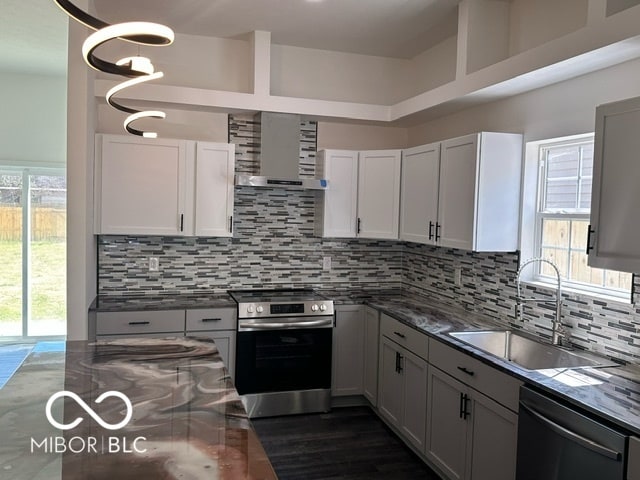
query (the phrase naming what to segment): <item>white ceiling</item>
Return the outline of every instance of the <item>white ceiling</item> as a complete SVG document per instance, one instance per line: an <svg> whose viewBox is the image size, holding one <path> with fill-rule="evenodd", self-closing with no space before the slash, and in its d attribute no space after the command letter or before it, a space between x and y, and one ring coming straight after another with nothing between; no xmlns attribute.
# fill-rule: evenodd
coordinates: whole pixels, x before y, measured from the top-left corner
<svg viewBox="0 0 640 480"><path fill-rule="evenodd" d="M179 33L230 38L238 38L255 30L271 31L273 43L303 47L399 58L410 58L456 32L457 26L456 8L459 0L177 0L94 0L95 16L108 23L143 20L166 24ZM67 16L50 0L2 0L2 13L0 17L0 70L63 75L66 68Z"/></svg>
<svg viewBox="0 0 640 480"><path fill-rule="evenodd" d="M271 31L273 43L304 47L390 57L409 58L425 50L431 45L455 33L457 29L456 8L459 0L181 0L94 0L97 17L109 23L136 20L152 21L168 25L179 33L230 38L238 37L255 30Z"/></svg>
<svg viewBox="0 0 640 480"><path fill-rule="evenodd" d="M57 6L52 0L1 0L0 29L0 71L33 73L51 75L65 75L67 67L67 32L68 18Z"/></svg>

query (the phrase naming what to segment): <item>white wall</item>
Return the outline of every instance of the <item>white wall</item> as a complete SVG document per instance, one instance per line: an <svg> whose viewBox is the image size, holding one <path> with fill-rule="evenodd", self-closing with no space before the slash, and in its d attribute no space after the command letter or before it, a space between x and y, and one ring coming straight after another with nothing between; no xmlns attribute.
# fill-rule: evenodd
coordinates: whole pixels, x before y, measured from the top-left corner
<svg viewBox="0 0 640 480"><path fill-rule="evenodd" d="M457 50L457 36L454 35L411 59L403 92L399 92L398 96L404 98L408 98L422 93L455 80L456 74Z"/></svg>
<svg viewBox="0 0 640 480"><path fill-rule="evenodd" d="M317 135L317 149L340 149L353 150L386 149L404 148L407 143L407 129L396 127L325 122L318 122Z"/></svg>
<svg viewBox="0 0 640 480"><path fill-rule="evenodd" d="M141 119L135 123L135 128L157 132L160 137L167 138L173 138L228 143L228 114L224 113L193 111L169 109L154 106L153 109L159 108L166 113L166 119ZM123 126L123 121L129 115L106 104L100 104L98 108L98 118L97 133L128 135ZM126 103L129 107L140 108L136 105Z"/></svg>
<svg viewBox="0 0 640 480"><path fill-rule="evenodd" d="M164 78L153 81L154 83L196 88L237 92L250 92L251 67L252 63L250 43L248 41L180 34L176 34L174 44L167 46L143 46L121 41L110 41L101 48L99 55L113 62L121 58L139 55L149 57L157 71L164 71ZM120 80L118 76L100 73L98 77L113 80Z"/></svg>
<svg viewBox="0 0 640 480"><path fill-rule="evenodd" d="M77 53L87 35L87 30L76 22L69 22L68 93L69 98L67 109L67 227L67 339L72 340L83 340L88 338L88 307L96 296L97 272L97 248L96 239L93 234L93 163L94 137L96 118L93 84L93 70L89 69ZM86 0L85 5L79 4L80 8L87 7Z"/></svg>
<svg viewBox="0 0 640 480"><path fill-rule="evenodd" d="M3 113L0 117L0 163L21 164L48 163L64 166L66 162L66 115L67 93L66 76L39 76L31 73L27 74L0 72L0 104Z"/></svg>
<svg viewBox="0 0 640 480"><path fill-rule="evenodd" d="M273 44L271 48L271 95L388 105L399 101L397 90L397 83L410 66L409 60L362 55L280 45Z"/></svg>
<svg viewBox="0 0 640 480"><path fill-rule="evenodd" d="M530 141L589 132L594 131L595 115L595 107L600 104L640 95L640 60L635 60L510 98L464 110L408 129L408 145L413 146L480 131L498 131L523 133L526 141Z"/></svg>

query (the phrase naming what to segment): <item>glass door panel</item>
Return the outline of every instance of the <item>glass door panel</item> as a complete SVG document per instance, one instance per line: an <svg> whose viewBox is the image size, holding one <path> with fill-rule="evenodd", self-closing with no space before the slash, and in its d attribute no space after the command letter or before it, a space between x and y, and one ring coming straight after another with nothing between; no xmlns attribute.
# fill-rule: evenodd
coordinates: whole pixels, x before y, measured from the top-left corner
<svg viewBox="0 0 640 480"><path fill-rule="evenodd" d="M0 172L0 337L7 337L22 336L23 302L22 298L23 276L22 236L23 229L21 200L23 189L23 176L19 174Z"/></svg>
<svg viewBox="0 0 640 480"><path fill-rule="evenodd" d="M29 311L27 332L28 336L58 335L66 335L66 178L60 175L30 175L30 186L29 190L30 212L29 285L28 307Z"/></svg>

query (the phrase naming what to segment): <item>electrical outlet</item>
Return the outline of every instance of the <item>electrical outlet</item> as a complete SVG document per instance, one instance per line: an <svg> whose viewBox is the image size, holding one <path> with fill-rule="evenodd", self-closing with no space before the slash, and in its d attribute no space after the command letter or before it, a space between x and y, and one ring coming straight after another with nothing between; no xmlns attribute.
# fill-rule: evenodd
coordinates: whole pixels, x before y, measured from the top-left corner
<svg viewBox="0 0 640 480"><path fill-rule="evenodd" d="M461 267L455 267L454 272L454 284L457 286L462 286L462 282Z"/></svg>
<svg viewBox="0 0 640 480"><path fill-rule="evenodd" d="M149 259L148 263L149 267L148 266L149 271L155 272L159 271L159 258L157 257L149 257Z"/></svg>
<svg viewBox="0 0 640 480"><path fill-rule="evenodd" d="M323 257L323 270L331 270L331 258L330 256L327 256Z"/></svg>

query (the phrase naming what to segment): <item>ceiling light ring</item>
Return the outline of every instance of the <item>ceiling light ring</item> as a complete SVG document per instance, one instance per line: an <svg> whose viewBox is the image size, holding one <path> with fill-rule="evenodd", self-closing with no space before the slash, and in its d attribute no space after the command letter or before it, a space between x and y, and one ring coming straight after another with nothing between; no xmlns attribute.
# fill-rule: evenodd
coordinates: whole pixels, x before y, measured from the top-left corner
<svg viewBox="0 0 640 480"><path fill-rule="evenodd" d="M82 10L71 2L67 0L54 0L55 3L68 15L89 28L96 30L101 30L112 25L99 19ZM130 35L126 38L122 38L122 39L146 45L158 45L156 46L171 44L164 39L143 33L140 33L135 35Z"/></svg>
<svg viewBox="0 0 640 480"><path fill-rule="evenodd" d="M163 119L167 116L164 112L160 111L140 111L129 116L125 119L123 124L126 131L131 134L141 136L147 138L157 138L157 132L146 132L135 128L131 126L131 123L139 119L144 118L154 118Z"/></svg>
<svg viewBox="0 0 640 480"><path fill-rule="evenodd" d="M151 46L168 45L173 43L175 36L173 30L163 25L149 22L127 22L107 26L93 33L83 42L82 51L85 62L91 67L102 72L132 77L141 76L147 73L132 68L132 62L119 65L102 59L94 55L94 51L103 44L111 40L118 39ZM144 42L140 41L142 37Z"/></svg>
<svg viewBox="0 0 640 480"><path fill-rule="evenodd" d="M113 97L118 93L126 88L163 77L163 72L156 72L151 74L142 76L127 80L111 88L107 93L105 97L108 104L121 111L132 114L138 113L141 111L123 105L120 103L115 101Z"/></svg>

